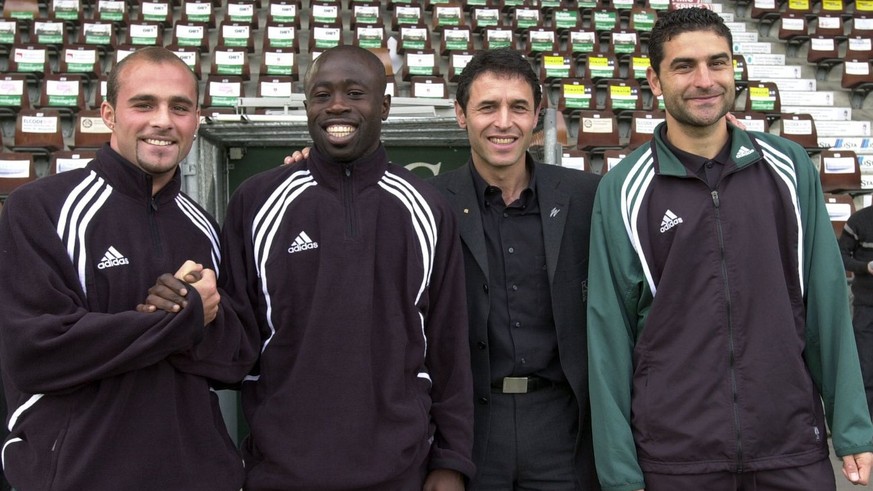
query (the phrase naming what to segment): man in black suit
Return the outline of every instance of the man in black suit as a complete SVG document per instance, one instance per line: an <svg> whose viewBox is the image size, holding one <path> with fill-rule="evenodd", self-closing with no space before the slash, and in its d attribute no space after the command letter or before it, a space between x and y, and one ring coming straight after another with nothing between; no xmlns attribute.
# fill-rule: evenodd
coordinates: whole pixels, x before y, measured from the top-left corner
<svg viewBox="0 0 873 491"><path fill-rule="evenodd" d="M467 131L472 150L468 165L429 180L448 197L458 217L464 251L475 403L474 460L478 469L471 490L599 490L593 464L587 384L586 302L590 218L598 177L592 174L538 163L527 152L538 117L542 95L538 79L528 62L514 49L483 50L475 55L460 75L456 95L455 111L460 126Z"/></svg>

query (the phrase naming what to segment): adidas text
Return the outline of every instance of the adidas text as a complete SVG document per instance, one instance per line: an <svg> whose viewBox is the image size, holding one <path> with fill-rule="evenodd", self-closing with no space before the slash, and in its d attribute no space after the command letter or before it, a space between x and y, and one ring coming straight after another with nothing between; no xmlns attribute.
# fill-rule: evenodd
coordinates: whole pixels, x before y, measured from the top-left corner
<svg viewBox="0 0 873 491"><path fill-rule="evenodd" d="M302 244L295 244L288 248L288 253L294 253L306 250L314 249L318 248L318 242L309 242Z"/></svg>
<svg viewBox="0 0 873 491"><path fill-rule="evenodd" d="M111 267L122 265L128 265L129 263L128 259L124 257L120 258L116 258L110 259L106 258L101 261L98 265L98 269L105 269Z"/></svg>
<svg viewBox="0 0 873 491"><path fill-rule="evenodd" d="M677 217L677 218L670 220L666 222L662 222L662 225L659 232L663 233L669 230L675 226L681 223L683 223L683 221L681 217Z"/></svg>

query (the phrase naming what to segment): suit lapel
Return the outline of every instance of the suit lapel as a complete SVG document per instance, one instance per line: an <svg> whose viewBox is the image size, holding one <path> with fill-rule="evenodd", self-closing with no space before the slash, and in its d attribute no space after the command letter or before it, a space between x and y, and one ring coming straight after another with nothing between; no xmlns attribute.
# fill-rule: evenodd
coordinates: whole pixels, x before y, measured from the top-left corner
<svg viewBox="0 0 873 491"><path fill-rule="evenodd" d="M481 269L486 278L489 272L483 225L478 199L472 177L469 172L456 172L457 178L449 185L448 190L456 196L450 201L458 218L459 228L461 238Z"/></svg>
<svg viewBox="0 0 873 491"><path fill-rule="evenodd" d="M565 226L569 211L569 196L560 189L560 180L552 173L547 164L537 164L537 173L536 182L545 247L545 251L549 282L553 285Z"/></svg>

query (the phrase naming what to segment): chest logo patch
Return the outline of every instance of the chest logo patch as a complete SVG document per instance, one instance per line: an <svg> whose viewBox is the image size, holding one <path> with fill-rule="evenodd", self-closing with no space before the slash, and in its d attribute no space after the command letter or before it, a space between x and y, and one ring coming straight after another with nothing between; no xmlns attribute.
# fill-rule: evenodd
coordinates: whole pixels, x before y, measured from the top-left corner
<svg viewBox="0 0 873 491"><path fill-rule="evenodd" d="M100 270L118 266L127 265L129 264L129 260L113 246L110 246L97 266Z"/></svg>
<svg viewBox="0 0 873 491"><path fill-rule="evenodd" d="M661 234L666 232L677 225L683 223L683 219L675 214L675 213L668 209L662 219L660 230Z"/></svg>
<svg viewBox="0 0 873 491"><path fill-rule="evenodd" d="M301 231L295 239L293 244L288 249L288 253L295 253L307 250L316 249L318 248L318 243L312 240L305 231Z"/></svg>

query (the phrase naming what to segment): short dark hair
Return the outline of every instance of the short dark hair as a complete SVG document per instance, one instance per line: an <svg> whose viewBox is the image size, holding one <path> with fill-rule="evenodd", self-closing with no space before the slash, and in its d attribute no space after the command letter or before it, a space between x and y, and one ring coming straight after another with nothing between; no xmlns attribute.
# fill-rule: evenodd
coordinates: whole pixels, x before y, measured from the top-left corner
<svg viewBox="0 0 873 491"><path fill-rule="evenodd" d="M377 82L381 88L377 87L383 95L388 84L383 63L377 55L368 49L353 45L339 45L326 50L322 53L311 62L304 77L304 91L306 96L309 96L310 81L319 64L332 56L358 56L370 66L377 78ZM381 73L382 77L378 77Z"/></svg>
<svg viewBox="0 0 873 491"><path fill-rule="evenodd" d="M456 91L456 99L465 114L470 94L469 93L470 87L476 78L485 73L490 73L510 77L518 77L526 81L531 87L534 98L534 106L538 111L542 98L542 90L539 80L530 63L516 50L509 48L501 48L497 49L478 51L464 68L459 76Z"/></svg>
<svg viewBox="0 0 873 491"><path fill-rule="evenodd" d="M718 14L708 9L695 7L673 10L659 16L650 34L648 45L648 53L651 64L656 74L660 75L660 65L664 58L664 44L680 34L695 31L712 31L717 35L726 39L731 53L733 48L732 35L730 30Z"/></svg>
<svg viewBox="0 0 873 491"><path fill-rule="evenodd" d="M121 60L110 72L107 81L107 93L106 97L109 104L115 107L119 88L119 79L126 66L140 59L157 64L164 63L176 63L187 68L191 75L191 79L196 92L195 105L199 106L199 98L200 92L199 83L196 76L189 66L177 55L173 52L163 47L155 46L151 46L138 49Z"/></svg>

